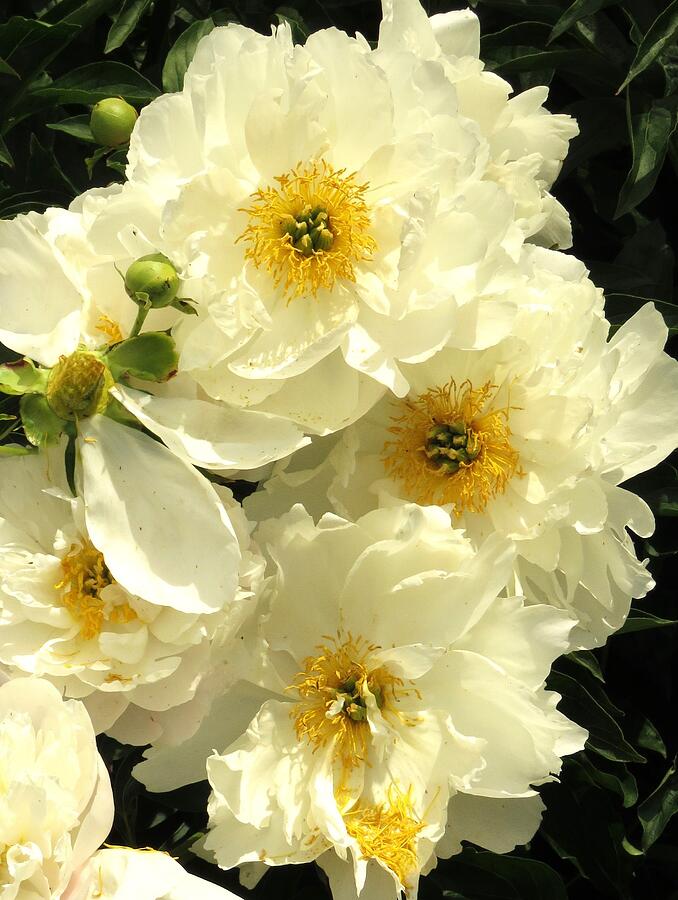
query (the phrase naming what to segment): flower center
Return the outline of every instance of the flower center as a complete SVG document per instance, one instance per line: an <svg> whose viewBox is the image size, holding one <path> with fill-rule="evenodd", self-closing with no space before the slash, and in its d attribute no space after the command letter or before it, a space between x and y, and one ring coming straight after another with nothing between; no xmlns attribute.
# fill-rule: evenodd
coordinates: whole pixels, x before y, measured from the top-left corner
<svg viewBox="0 0 678 900"><path fill-rule="evenodd" d="M419 868L416 846L416 838L425 825L415 816L409 792L404 795L392 785L387 803L379 805L355 808L344 814L344 820L347 831L357 842L365 859L375 859L380 861L396 875L402 887L407 889L409 876Z"/></svg>
<svg viewBox="0 0 678 900"><path fill-rule="evenodd" d="M137 614L126 602L113 605L101 597L102 590L115 582L105 563L103 555L88 541L79 547L74 545L66 556L62 557L61 564L63 579L54 587L61 592L60 602L81 625L80 633L83 639L88 640L95 638L100 634L104 622L117 623L127 623L137 618Z"/></svg>
<svg viewBox="0 0 678 900"><path fill-rule="evenodd" d="M324 160L314 160L276 178L278 186L258 190L252 196L253 204L243 210L249 215L249 224L238 240L244 240L248 245L244 255L258 267L270 272L276 286L282 284L289 301L297 296L316 295L319 289L331 290L338 278L355 282L355 263L369 258L376 248L375 240L369 235L370 213L364 197L369 185L357 183L355 173L347 174L345 169L336 170Z"/></svg>
<svg viewBox="0 0 678 900"><path fill-rule="evenodd" d="M410 692L401 679L393 675L384 667L369 668L369 656L380 648L360 638L354 639L350 634L346 640L332 639L330 645L319 645L317 655L304 659L304 671L300 672L289 689L297 694L299 701L292 709L298 740L305 739L317 748L334 740L336 755L346 769L351 770L365 760L370 732L368 718L371 712L380 710L385 714L392 710L399 697Z"/></svg>
<svg viewBox="0 0 678 900"><path fill-rule="evenodd" d="M74 421L81 418L85 418L104 410L108 401L108 392L113 383L112 377L108 368L99 358L86 351L76 351L67 357L63 356L51 371L46 392L47 399L54 412L63 419Z"/></svg>
<svg viewBox="0 0 678 900"><path fill-rule="evenodd" d="M510 406L494 407L498 387L488 382L476 390L468 380L457 387L453 380L442 387L434 387L414 399L408 398L400 403L401 413L392 417L393 424L389 431L395 438L385 443L382 459L387 472L403 485L411 498L421 504L453 504L456 517L467 511L481 513L491 498L505 491L507 483L518 469L519 453L511 446L509 420Z"/></svg>

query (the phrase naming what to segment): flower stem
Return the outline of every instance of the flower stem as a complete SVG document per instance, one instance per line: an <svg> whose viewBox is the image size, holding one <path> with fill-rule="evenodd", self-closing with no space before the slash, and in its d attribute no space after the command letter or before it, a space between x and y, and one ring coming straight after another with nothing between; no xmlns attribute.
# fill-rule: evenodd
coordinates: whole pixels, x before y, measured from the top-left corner
<svg viewBox="0 0 678 900"><path fill-rule="evenodd" d="M134 323L129 335L129 337L133 337L139 334L141 328L147 316L149 311L149 307L140 306Z"/></svg>

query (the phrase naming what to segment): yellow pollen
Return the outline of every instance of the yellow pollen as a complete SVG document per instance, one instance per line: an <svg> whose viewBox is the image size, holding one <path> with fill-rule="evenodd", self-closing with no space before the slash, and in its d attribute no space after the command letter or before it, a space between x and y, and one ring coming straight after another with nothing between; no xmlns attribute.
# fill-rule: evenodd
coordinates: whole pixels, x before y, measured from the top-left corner
<svg viewBox="0 0 678 900"><path fill-rule="evenodd" d="M382 458L386 471L404 487L410 498L421 504L454 504L454 513L458 517L465 511L481 513L491 498L503 493L513 474L523 474L518 470L519 454L511 445L509 422L510 406L493 407L498 387L489 381L476 390L468 380L458 387L452 379L447 385L432 388L415 398L400 401L401 413L392 417L393 426L388 429L395 439L385 442Z"/></svg>
<svg viewBox="0 0 678 900"><path fill-rule="evenodd" d="M105 335L108 339L106 343L111 345L123 341L123 335L119 325L105 314L101 314L98 319L96 325L96 330Z"/></svg>
<svg viewBox="0 0 678 900"><path fill-rule="evenodd" d="M290 172L277 177L278 187L267 187L252 194L252 205L241 210L249 215L249 224L237 240L244 240L248 245L244 255L256 266L270 273L275 286L282 284L289 301L297 296L316 295L319 289L331 290L338 278L355 282L355 264L370 258L376 249L376 243L369 233L370 211L364 197L370 185L357 183L356 173L347 174L345 169L336 170L324 160L314 160L305 164L300 163Z"/></svg>
<svg viewBox="0 0 678 900"><path fill-rule="evenodd" d="M426 824L415 817L410 792L404 794L392 785L387 804L355 808L344 814L344 820L347 831L357 842L365 859L375 859L380 861L396 875L403 888L407 889L410 876L419 868L416 846L417 836Z"/></svg>
<svg viewBox="0 0 678 900"><path fill-rule="evenodd" d="M296 694L299 700L292 708L297 738L306 740L314 746L314 750L334 741L334 755L348 772L365 761L370 733L368 718L370 707L380 709L383 715L398 714L394 707L399 698L413 692L401 679L393 675L383 666L369 670L369 655L382 648L349 634L342 642L340 638L325 638L329 644L317 646L318 655L305 658L303 670L288 689Z"/></svg>
<svg viewBox="0 0 678 900"><path fill-rule="evenodd" d="M109 585L115 583L106 565L102 554L88 541L81 546L73 545L67 555L62 558L61 563L63 578L54 587L61 592L60 602L81 625L80 634L84 640L91 640L99 635L104 623L127 623L137 618L137 614L126 602L113 606L101 598L101 592Z"/></svg>

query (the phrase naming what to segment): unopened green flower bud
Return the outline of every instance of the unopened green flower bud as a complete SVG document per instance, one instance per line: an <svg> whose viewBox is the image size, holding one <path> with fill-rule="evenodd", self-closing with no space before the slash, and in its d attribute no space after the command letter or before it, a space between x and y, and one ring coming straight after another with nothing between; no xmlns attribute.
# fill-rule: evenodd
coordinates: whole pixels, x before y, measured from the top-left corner
<svg viewBox="0 0 678 900"><path fill-rule="evenodd" d="M148 302L152 308L162 308L167 306L175 299L180 285L180 281L177 271L169 259L161 253L156 253L143 256L130 265L125 276L125 288L131 299L143 306Z"/></svg>
<svg viewBox="0 0 678 900"><path fill-rule="evenodd" d="M90 128L96 141L104 147L117 147L127 144L137 119L138 115L135 109L120 97L112 97L99 101L93 108L90 120Z"/></svg>
<svg viewBox="0 0 678 900"><path fill-rule="evenodd" d="M86 351L77 351L67 356L63 356L50 373L46 391L47 400L54 413L62 419L72 421L102 412L106 408L108 401L108 392L113 383L113 379L107 366L95 355Z"/></svg>

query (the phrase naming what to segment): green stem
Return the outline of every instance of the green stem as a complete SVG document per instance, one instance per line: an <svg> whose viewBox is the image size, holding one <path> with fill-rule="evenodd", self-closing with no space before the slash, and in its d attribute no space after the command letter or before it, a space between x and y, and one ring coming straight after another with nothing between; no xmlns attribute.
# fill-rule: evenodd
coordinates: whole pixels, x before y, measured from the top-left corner
<svg viewBox="0 0 678 900"><path fill-rule="evenodd" d="M148 314L150 307L146 307L140 306L134 323L130 333L128 337L133 337L139 334L141 328Z"/></svg>

